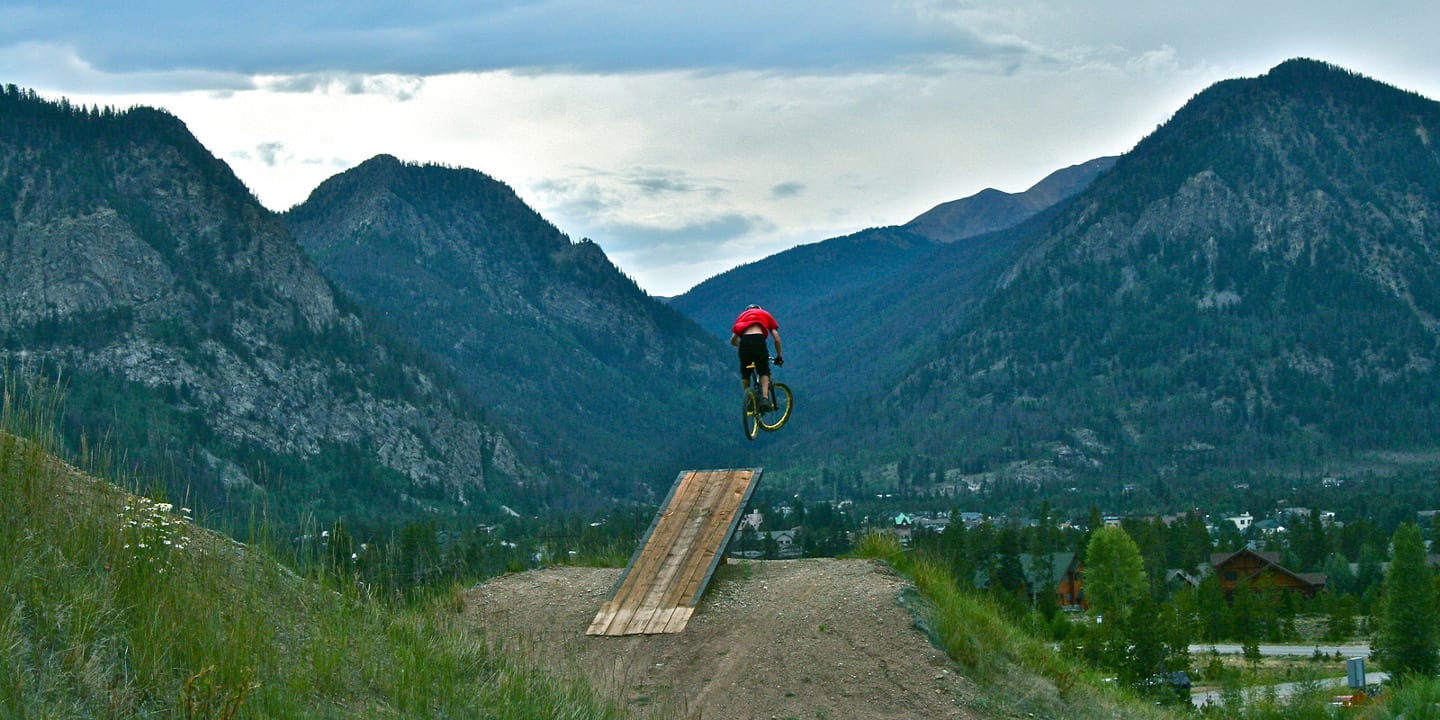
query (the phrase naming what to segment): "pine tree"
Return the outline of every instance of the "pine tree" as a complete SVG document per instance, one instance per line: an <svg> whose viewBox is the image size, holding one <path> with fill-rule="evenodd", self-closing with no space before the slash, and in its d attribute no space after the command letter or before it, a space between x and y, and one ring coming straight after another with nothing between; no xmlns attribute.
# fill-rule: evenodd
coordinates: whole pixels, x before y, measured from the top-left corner
<svg viewBox="0 0 1440 720"><path fill-rule="evenodd" d="M1134 601L1132 608L1134 615L1126 625L1125 637L1129 652L1123 653L1121 664L1119 668L1121 679L1131 685L1139 684L1165 669L1165 662L1167 658L1165 628L1161 628L1159 608L1148 592L1142 592Z"/></svg>
<svg viewBox="0 0 1440 720"><path fill-rule="evenodd" d="M1356 585L1356 576L1347 559L1341 552L1331 553L1324 564L1323 569L1327 577L1327 591L1332 594L1352 594Z"/></svg>
<svg viewBox="0 0 1440 720"><path fill-rule="evenodd" d="M1406 522L1393 535L1393 554L1384 582L1381 606L1381 625L1374 652L1393 676L1433 676L1440 667L1440 641L1437 636L1434 618L1436 600L1432 573L1426 562L1423 537L1418 527Z"/></svg>
<svg viewBox="0 0 1440 720"><path fill-rule="evenodd" d="M1216 575L1210 574L1203 578L1196 589L1197 624L1199 638L1209 642L1216 642L1228 636L1227 619L1229 607L1219 579Z"/></svg>

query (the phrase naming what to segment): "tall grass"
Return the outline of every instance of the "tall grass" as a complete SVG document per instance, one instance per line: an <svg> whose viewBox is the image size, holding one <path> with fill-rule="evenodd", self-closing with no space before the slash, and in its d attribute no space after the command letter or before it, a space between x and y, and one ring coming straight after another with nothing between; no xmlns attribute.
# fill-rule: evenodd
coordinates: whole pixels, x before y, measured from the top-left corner
<svg viewBox="0 0 1440 720"><path fill-rule="evenodd" d="M1153 705L1106 681L1079 661L1067 659L1049 643L1034 637L1006 619L999 605L985 595L961 590L945 564L906 549L890 534L870 534L857 543L855 555L883 560L912 581L916 595L910 602L920 624L930 633L932 640L976 680L981 694L977 703L992 708L997 714L1019 717L1065 717L1080 720L1110 718L1177 718L1191 713ZM1316 682L1299 684L1283 697L1273 691L1229 692L1219 706L1208 706L1201 715L1246 720L1320 720L1338 716L1331 702L1339 688ZM1399 686L1386 688L1376 700L1342 713L1358 720L1440 720L1440 678L1412 678Z"/></svg>
<svg viewBox="0 0 1440 720"><path fill-rule="evenodd" d="M495 650L444 601L404 609L373 602L355 585L329 590L288 570L262 553L191 524L184 509L131 493L58 460L50 421L59 403L58 394L6 380L0 414L0 718L48 718L616 718L622 713L582 682L548 674Z"/></svg>
<svg viewBox="0 0 1440 720"><path fill-rule="evenodd" d="M1357 720L1440 720L1440 678L1412 677L1400 683L1384 687L1377 696L1342 711L1331 704L1336 694L1349 694L1349 690L1342 687L1317 683L1303 684L1286 697L1278 697L1272 692L1246 695L1244 702L1237 696L1214 714L1239 720L1327 720L1338 717L1348 717Z"/></svg>
<svg viewBox="0 0 1440 720"><path fill-rule="evenodd" d="M1379 702L1363 707L1357 716L1363 720L1386 720L1403 718L1409 720L1440 720L1440 678L1410 678L1401 685L1382 694Z"/></svg>
<svg viewBox="0 0 1440 720"><path fill-rule="evenodd" d="M1082 663L1064 656L1045 641L1031 635L1006 619L998 604L986 595L961 590L947 566L924 555L906 550L893 535L877 533L864 536L854 551L860 557L882 559L913 583L916 594L907 601L934 643L976 681L981 693L978 703L1004 715L1040 717L1064 717L1078 720L1122 718L1175 718L1181 714L1143 701L1106 681Z"/></svg>

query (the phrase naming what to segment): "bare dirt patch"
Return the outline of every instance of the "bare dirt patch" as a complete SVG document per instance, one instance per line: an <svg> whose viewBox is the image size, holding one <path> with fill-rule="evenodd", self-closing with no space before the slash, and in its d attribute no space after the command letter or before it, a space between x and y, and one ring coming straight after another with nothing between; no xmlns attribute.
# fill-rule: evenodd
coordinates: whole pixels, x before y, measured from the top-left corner
<svg viewBox="0 0 1440 720"><path fill-rule="evenodd" d="M685 631L677 634L595 638L584 633L622 573L615 569L557 567L501 577L466 591L466 612L495 641L520 650L557 671L583 673L595 686L643 717L753 719L827 719L981 718L984 714L969 706L975 690L945 655L933 646L899 599L906 582L882 563L862 560L808 559L788 561L735 561L720 568Z"/></svg>

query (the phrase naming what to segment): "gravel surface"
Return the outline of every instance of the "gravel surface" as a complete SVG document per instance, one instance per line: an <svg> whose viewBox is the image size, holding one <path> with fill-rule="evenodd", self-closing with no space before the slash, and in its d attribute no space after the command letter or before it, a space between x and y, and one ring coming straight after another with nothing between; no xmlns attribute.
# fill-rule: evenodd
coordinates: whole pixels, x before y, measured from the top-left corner
<svg viewBox="0 0 1440 720"><path fill-rule="evenodd" d="M622 574L618 569L558 567L499 577L467 591L465 611L494 641L561 672L583 672L595 686L631 709L636 717L677 718L860 720L978 718L983 715L968 706L974 689L945 655L930 644L898 599L906 582L881 563L863 560L808 559L787 561L732 561L718 570L694 616L681 634L595 638L584 633Z"/></svg>

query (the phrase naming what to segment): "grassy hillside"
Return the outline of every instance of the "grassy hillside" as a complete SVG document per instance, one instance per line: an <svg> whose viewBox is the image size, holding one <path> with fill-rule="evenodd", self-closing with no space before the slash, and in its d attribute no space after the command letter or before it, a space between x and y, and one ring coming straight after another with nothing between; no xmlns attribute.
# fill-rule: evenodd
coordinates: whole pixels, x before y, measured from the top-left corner
<svg viewBox="0 0 1440 720"><path fill-rule="evenodd" d="M1079 720L1126 718L1134 720L1164 720L1185 716L1184 709L1158 706L1104 679L1099 671L1056 651L1050 643L1008 621L997 604L987 595L961 590L945 564L904 549L893 535L876 534L866 536L857 548L858 556L883 559L914 584L915 594L910 602L920 624L930 634L932 642L943 650L983 689L975 704L997 717L1061 717Z"/></svg>
<svg viewBox="0 0 1440 720"><path fill-rule="evenodd" d="M1006 613L989 595L960 589L946 563L924 553L905 549L892 535L867 535L857 548L858 556L883 559L914 584L915 593L910 602L918 623L981 690L971 705L992 717L1092 719L1170 720L1197 715L1189 704L1161 705L1105 677L1101 671L1056 649L1037 627L1028 630L1006 618ZM1288 695L1281 696L1263 684L1246 691L1226 685L1218 705L1208 705L1198 715L1243 720L1319 720L1346 716L1359 720L1391 720L1440 717L1440 677L1408 677L1401 683L1384 685L1379 696L1337 715L1332 698L1345 689L1316 682L1296 682Z"/></svg>
<svg viewBox="0 0 1440 720"><path fill-rule="evenodd" d="M620 714L582 684L528 667L524 662L492 650L475 630L461 625L454 601L397 609L371 599L355 584L336 588L296 575L260 552L190 524L185 509L123 490L57 459L46 416L53 415L54 402L31 402L12 384L6 384L0 416L0 718L337 718L360 717L612 718Z"/></svg>

